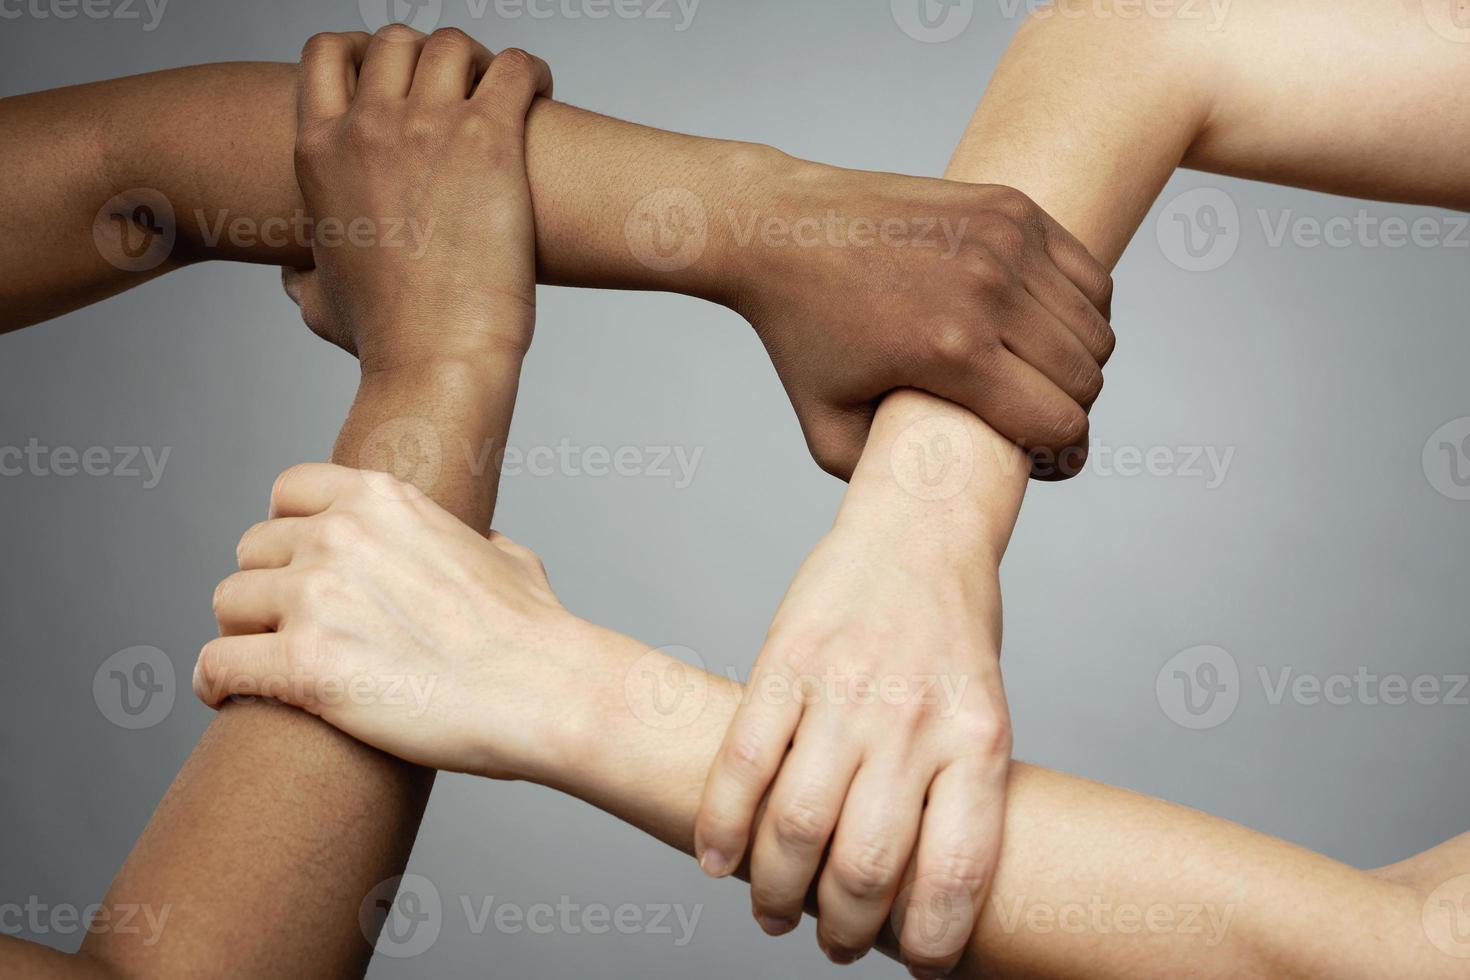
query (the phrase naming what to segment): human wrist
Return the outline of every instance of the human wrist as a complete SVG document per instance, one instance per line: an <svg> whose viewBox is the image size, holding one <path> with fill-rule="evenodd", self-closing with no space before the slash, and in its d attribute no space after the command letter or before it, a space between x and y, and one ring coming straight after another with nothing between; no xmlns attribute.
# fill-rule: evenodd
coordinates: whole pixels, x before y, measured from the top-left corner
<svg viewBox="0 0 1470 980"><path fill-rule="evenodd" d="M622 227L633 275L622 275L620 284L649 289L664 289L702 298L744 313L743 304L771 270L768 260L745 232L754 221L770 214L783 194L782 187L811 164L796 159L771 146L754 143L681 137L681 143L668 151L669 158L678 161L678 178L656 177L660 185L642 196L626 215Z"/></svg>
<svg viewBox="0 0 1470 980"><path fill-rule="evenodd" d="M485 317L457 316L440 319L423 332L427 339L416 342L410 333L406 340L404 325L420 318L416 314L385 310L371 313L372 323L364 324L358 319L360 335L395 338L389 343L367 343L357 352L363 377L378 375L394 376L425 375L511 370L517 371L529 348L534 327L534 312L509 312Z"/></svg>
<svg viewBox="0 0 1470 980"><path fill-rule="evenodd" d="M839 510L837 526L891 541L902 553L922 555L927 561L949 557L967 564L980 557L997 566L1005 552L1026 485L1028 470L1025 455L965 410L924 393L908 390L889 395L877 415L860 461Z"/></svg>
<svg viewBox="0 0 1470 980"><path fill-rule="evenodd" d="M489 669L475 676L469 694L483 723L466 734L465 771L485 778L522 780L572 792L583 782L581 774L596 746L610 684L599 664L604 631L559 607L537 615L534 621L514 627L515 643L526 648L530 672L516 676ZM508 713L519 720L509 727L500 715ZM493 649L482 654L489 659L499 656Z"/></svg>

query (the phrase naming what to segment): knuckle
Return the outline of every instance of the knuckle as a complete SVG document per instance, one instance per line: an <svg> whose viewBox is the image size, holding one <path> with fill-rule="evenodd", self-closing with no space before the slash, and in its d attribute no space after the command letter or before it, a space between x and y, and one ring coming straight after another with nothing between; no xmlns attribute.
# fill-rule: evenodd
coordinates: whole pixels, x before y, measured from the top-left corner
<svg viewBox="0 0 1470 980"><path fill-rule="evenodd" d="M361 541L364 530L358 519L348 513L334 512L322 515L314 520L313 527L317 543L328 552L345 551L355 548Z"/></svg>
<svg viewBox="0 0 1470 980"><path fill-rule="evenodd" d="M257 522L245 531L237 543L236 552L237 565L242 563L253 547L256 539L263 532L267 522Z"/></svg>
<svg viewBox="0 0 1470 980"><path fill-rule="evenodd" d="M348 494L350 504L381 509L387 514L404 509L417 492L413 485L388 472L377 470L363 470L360 480L354 482Z"/></svg>
<svg viewBox="0 0 1470 980"><path fill-rule="evenodd" d="M1016 222L1029 223L1039 218L1040 209L1025 193L1013 187L1005 187L995 196L995 210Z"/></svg>
<svg viewBox="0 0 1470 980"><path fill-rule="evenodd" d="M1106 315L1110 314L1114 293L1114 277L1099 265L1101 280L1096 291L1098 299L1098 308Z"/></svg>
<svg viewBox="0 0 1470 980"><path fill-rule="evenodd" d="M354 148L372 150L390 143L393 138L386 113L380 111L371 103L357 102L346 116L342 131L345 141Z"/></svg>
<svg viewBox="0 0 1470 980"><path fill-rule="evenodd" d="M1117 340L1116 334L1110 322L1104 320L1100 327L1097 345L1099 350L1098 355L1098 362L1099 366L1105 366L1115 352Z"/></svg>
<svg viewBox="0 0 1470 980"><path fill-rule="evenodd" d="M414 41L423 36L420 32L400 22L393 22L382 27L376 32L375 37L384 41L398 43Z"/></svg>
<svg viewBox="0 0 1470 980"><path fill-rule="evenodd" d="M471 111L461 115L456 122L455 133L457 139L464 142L486 144L486 159L481 161L482 165L492 170L497 169L504 161L501 154L493 149L499 144L503 129L498 120L488 113Z"/></svg>
<svg viewBox="0 0 1470 980"><path fill-rule="evenodd" d="M725 751L726 762L731 771L744 780L752 779L763 772L766 755L766 744L759 736L749 733L741 733L728 742Z"/></svg>
<svg viewBox="0 0 1470 980"><path fill-rule="evenodd" d="M979 339L975 330L958 323L950 323L934 328L929 337L930 347L936 358L947 364L967 364L978 350Z"/></svg>
<svg viewBox="0 0 1470 980"><path fill-rule="evenodd" d="M984 240L993 253L1011 262L1018 261L1024 254L1028 246L1029 236L1024 223L1008 216L989 221L984 230Z"/></svg>
<svg viewBox="0 0 1470 980"><path fill-rule="evenodd" d="M494 58L495 63L500 66L501 71L507 73L511 78L520 79L534 74L534 58L523 49L512 47L503 50Z"/></svg>
<svg viewBox="0 0 1470 980"><path fill-rule="evenodd" d="M1096 400L1104 387L1104 376L1102 371L1095 362L1084 358L1074 368L1074 384L1080 395L1084 406L1089 408Z"/></svg>
<svg viewBox="0 0 1470 980"><path fill-rule="evenodd" d="M301 56L302 61L312 60L331 55L348 47L351 43L344 35L332 32L320 32L309 37L302 47Z"/></svg>
<svg viewBox="0 0 1470 980"><path fill-rule="evenodd" d="M473 39L464 31L457 27L449 26L439 28L430 35L425 44L462 49L468 49L474 45Z"/></svg>
<svg viewBox="0 0 1470 980"><path fill-rule="evenodd" d="M270 503L273 508L278 504L282 503L286 494L293 483L303 478L309 471L311 464L302 463L292 465L278 475L273 485L270 496Z"/></svg>
<svg viewBox="0 0 1470 980"><path fill-rule="evenodd" d="M871 839L854 848L833 855L831 867L835 882L844 892L860 900L871 901L885 897L893 886L901 869L891 844L883 840Z"/></svg>
<svg viewBox="0 0 1470 980"><path fill-rule="evenodd" d="M776 818L773 827L777 840L785 847L807 850L822 846L827 840L833 825L832 819L819 808L805 802L795 802L783 808Z"/></svg>
<svg viewBox="0 0 1470 980"><path fill-rule="evenodd" d="M399 134L405 145L416 147L425 147L435 145L442 140L443 128L439 120L431 113L415 112L408 115L401 123Z"/></svg>
<svg viewBox="0 0 1470 980"><path fill-rule="evenodd" d="M1012 748L1013 734L1011 726L1006 719L989 714L973 717L964 728L963 735L965 742L982 756L989 759L1002 759L1009 760Z"/></svg>
<svg viewBox="0 0 1470 980"><path fill-rule="evenodd" d="M1064 411L1057 422L1056 434L1059 444L1070 447L1084 442L1088 434L1090 424L1087 414L1081 407L1074 404Z"/></svg>
<svg viewBox="0 0 1470 980"><path fill-rule="evenodd" d="M234 590L233 576L226 578L217 584L212 594L211 604L214 615L218 617L224 608L229 599L229 595Z"/></svg>
<svg viewBox="0 0 1470 980"><path fill-rule="evenodd" d="M217 640L211 640L202 646L198 655L195 671L197 679L196 688L200 689L201 699L212 704L214 699L210 692L215 685L219 669L218 658L219 645Z"/></svg>
<svg viewBox="0 0 1470 980"><path fill-rule="evenodd" d="M969 278L979 290L985 293L999 293L1009 291L1014 285L1015 277L1008 259L988 244L972 249L965 263L965 271Z"/></svg>
<svg viewBox="0 0 1470 980"><path fill-rule="evenodd" d="M327 568L318 566L301 573L297 591L300 603L307 611L317 611L333 602L340 594L340 584L335 572Z"/></svg>
<svg viewBox="0 0 1470 980"><path fill-rule="evenodd" d="M297 627L281 634L281 653L288 674L293 678L312 677L325 673L327 668L327 648L321 631L310 627Z"/></svg>
<svg viewBox="0 0 1470 980"><path fill-rule="evenodd" d="M953 851L943 855L926 875L926 884L942 899L947 898L960 901L968 901L984 887L988 873L989 863L982 856Z"/></svg>

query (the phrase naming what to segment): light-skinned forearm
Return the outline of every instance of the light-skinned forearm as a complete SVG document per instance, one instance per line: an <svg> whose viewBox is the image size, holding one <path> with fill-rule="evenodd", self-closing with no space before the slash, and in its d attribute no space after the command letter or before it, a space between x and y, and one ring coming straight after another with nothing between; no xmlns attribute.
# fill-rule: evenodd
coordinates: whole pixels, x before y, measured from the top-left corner
<svg viewBox="0 0 1470 980"><path fill-rule="evenodd" d="M1425 896L1416 886L1393 884L1284 842L1186 808L1017 762L1011 768L1004 842L995 882L957 976L1132 978L1143 976L1245 977L1414 975L1428 978L1457 976L1461 963L1431 946L1420 922ZM572 742L551 786L584 799L686 853L692 853L693 827L706 771L745 690L732 681L685 667L678 679L682 696L697 709L668 715L669 692L622 682L625 675L656 676L674 665L635 641L589 625L585 642L599 668L579 675L577 694L560 707ZM1450 872L1470 870L1464 849L1452 855ZM672 716L683 724L664 728Z"/></svg>
<svg viewBox="0 0 1470 980"><path fill-rule="evenodd" d="M1109 269L1113 267L1176 167L1182 166L1348 194L1470 208L1470 61L1464 48L1433 32L1425 11L1358 0L1342 5L1296 0L1232 0L1220 22L1202 18L1206 5L1179 3L1175 16L1144 16L1140 10L1169 10L1168 5L1065 0L1028 18L1001 60L946 172L947 179L1016 186L1051 214ZM855 477L847 497L884 499L894 521L923 521L922 537L1002 554L1026 487L1018 450L968 413L921 392L886 399L877 418L888 432L969 437L966 444L947 442L977 465L975 483L935 504L898 489L916 478L890 468L868 466Z"/></svg>
<svg viewBox="0 0 1470 980"><path fill-rule="evenodd" d="M133 902L171 911L159 943L145 947L136 937L107 932L89 935L83 951L129 977L201 977L356 976L365 972L372 946L359 927L357 901L384 880L401 872L409 855L433 776L368 748L303 712L259 703L223 706L159 806L103 902L110 907ZM488 528L499 473L493 464L475 473L465 448L504 444L519 376L519 359L488 356L466 363L425 364L411 371L366 375L333 453L333 461L360 468L379 468L378 449L396 447L401 428L420 440L430 428L441 449L435 482L420 488L474 528Z"/></svg>

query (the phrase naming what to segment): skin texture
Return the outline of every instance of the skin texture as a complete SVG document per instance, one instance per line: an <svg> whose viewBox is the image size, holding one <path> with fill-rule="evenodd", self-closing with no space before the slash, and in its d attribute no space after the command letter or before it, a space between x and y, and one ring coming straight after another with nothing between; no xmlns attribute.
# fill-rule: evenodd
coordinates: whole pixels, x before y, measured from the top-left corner
<svg viewBox="0 0 1470 980"><path fill-rule="evenodd" d="M728 305L750 320L772 357L817 463L843 479L852 473L878 400L896 387L920 386L982 414L1017 442L1051 452L1086 444L1087 413L1113 340L1106 319L1111 284L1104 269L1035 204L1005 187L957 187L939 180L852 171L795 160L769 148L655 131L539 98L528 122L527 147L542 283L680 291ZM0 100L0 126L15 137L0 148L0 167L17 178L0 211L0 267L16 272L0 282L0 330L13 329L83 306L189 262L220 258L298 266L310 264L310 236L296 230L309 217L292 168L291 70L276 64L229 64L187 68ZM160 243L155 268L130 270L129 252L152 240ZM444 30L457 46L488 54L460 31ZM789 233L767 235L764 223L773 219ZM845 219L833 230L824 225L829 213ZM926 290L897 288L923 280Z"/></svg>
<svg viewBox="0 0 1470 980"><path fill-rule="evenodd" d="M496 778L527 778L574 794L689 852L701 784L735 711L753 692L578 619L559 606L536 555L497 534L487 541L408 487L386 494L357 471L316 464L293 470L277 501L297 516L255 529L242 543L240 573L219 613L224 636L201 651L195 689L213 704L231 692L266 693L289 700L381 748L424 763ZM928 936L965 935L957 976L1076 977L1198 976L1203 977L1462 977L1466 966L1441 946L1454 914L1430 899L1436 888L1470 869L1470 836L1373 875L1195 811L1018 763L1008 776L1007 833L989 898L969 904L899 902L882 942L917 927ZM349 683L374 692L396 677L427 693L422 701L337 696ZM234 626L276 618L286 625L275 633L238 634ZM911 867L902 885L908 897L923 881ZM339 586L297 587L312 580ZM566 686L568 670L583 680Z"/></svg>
<svg viewBox="0 0 1470 980"><path fill-rule="evenodd" d="M903 431L903 442L919 445L928 475L944 472L966 484L924 512L926 482L889 465L860 469L849 489L839 523L798 575L756 663L752 686L796 674L911 673L917 663L970 679L989 696L989 708L932 723L942 737L923 740L928 710L873 712L842 727L826 721L834 712L858 715L850 705L743 702L713 764L696 825L696 849L706 870L727 873L750 848L753 913L769 932L787 932L822 852L833 848L818 888L818 942L840 963L864 951L912 853L922 870L919 906L983 896L1002 844L1001 810L1010 742L999 671L1000 611L993 576L1026 489L1005 439L952 404L915 393L886 401L873 431ZM1140 17L1127 5L1070 3L1042 11L1025 22L1000 65L946 173L950 179L1016 185L1066 225L1110 269L1178 165L1400 200L1470 207L1470 174L1458 163L1470 150L1470 60L1415 11L1354 2L1347 13L1314 2L1236 2L1218 32L1186 17ZM906 960L933 971L952 965L965 937L953 930L936 943L904 935ZM870 559L862 586L837 591L811 577L829 555ZM1333 42L1303 52L1283 38L1324 35ZM1345 49L1374 60L1372 73L1338 55ZM1001 464L964 480L974 458ZM887 771L879 780L862 778L870 758ZM1402 39L1404 48L1385 56L1383 36ZM897 568L914 577L904 588L888 581ZM1424 116L1410 119L1403 105L1427 106ZM956 603L935 603L953 588L963 597ZM940 782L935 773L957 771L966 778ZM856 506L872 495L882 506Z"/></svg>
<svg viewBox="0 0 1470 980"><path fill-rule="evenodd" d="M348 976L365 972L373 936L359 925L358 909L340 896L362 896L403 868L431 782L431 772L406 766L301 715L276 706L231 704L223 708L166 796L105 899L107 905L135 902L174 908L171 926L151 949L116 933L89 934L82 951L128 976ZM363 147L349 135L352 114L367 110L403 125L423 118L451 157L467 140L481 143L478 169L452 176L476 187L500 217L457 241L461 248L484 255L480 270L495 301L458 324L434 316L358 317L345 334L359 350L389 350L404 344L417 353L444 330L486 338L483 350L455 347L443 357L417 357L365 373L332 459L361 468L394 468L404 460L395 450L405 433L423 446L502 444L508 430L520 364L513 343L530 335L531 308L508 297L528 295L533 267L523 145L523 116L537 90L550 85L543 65L520 52L492 66L471 100L432 92L410 99L404 67L413 68L417 44L388 37L374 49L357 39L317 42L308 53L299 120L310 147L302 159L317 174L331 172ZM488 528L498 473L457 464L465 455L446 450L439 465L414 467L415 493L426 494L467 527ZM402 249L344 246L316 252L316 273L326 281L371 274L409 282L414 271ZM271 518L289 521L299 504L288 472L273 490ZM337 203L355 210L396 193L375 182L370 193ZM409 485L376 473L359 479L387 494ZM350 100L347 85L365 48L364 80ZM471 52L436 52L448 61L461 56L467 86ZM333 291L323 290L334 316L347 312L332 304ZM458 188L447 178L440 191L451 198ZM217 606L230 601L226 590L215 595ZM461 124L473 112L478 123Z"/></svg>
<svg viewBox="0 0 1470 980"><path fill-rule="evenodd" d="M1235 3L1227 31L1199 39L1162 20L1034 18L1022 28L955 159L950 175L958 179L1010 179L1051 209L1098 255L1113 261L1177 163L1351 193L1470 207L1462 161L1467 147L1463 50L1430 33L1416 10L1355 3L1346 8L1301 2ZM1337 973L1457 975L1442 956L1377 960L1398 950L1339 948L1336 937L1403 932L1406 895L1417 910L1429 889L1466 869L1458 840L1370 878L1276 842L1257 852L1261 837L1181 810L1084 783L1036 797L1038 814L1017 818L1037 782L1029 768L1012 767L1008 805L1013 831L1004 842L995 887L1017 880L1029 895L1071 893L1085 900L1089 875L1114 876L1147 897L1142 881L1189 883L1190 873L1203 867L1219 882L1240 873L1233 858L1210 870L1199 849L1233 855L1246 846L1248 885L1277 911L1252 919L1259 946L1294 944L1277 958L1273 975ZM667 746L642 723L623 730L601 725L582 795L688 850L703 772L724 732L721 723ZM1195 968L1192 954L1162 959L1115 936L1059 937L1053 933L982 945L988 960L1022 976L1065 972L1057 963L1081 947L1100 975L1176 974ZM646 749L655 760L704 745L682 782L660 762L619 786L605 785L611 765L598 772L596 750ZM235 779L216 789L286 813L305 802L299 795L283 800L279 781ZM1027 850L1015 827L1035 827L1044 840L1030 849L1032 860L1011 857ZM1160 816L1188 815L1183 834L1163 832ZM1333 43L1319 51L1286 41L1304 36L1327 36ZM297 859L310 848L264 851L261 860ZM1076 851L1049 848L1079 826ZM1336 139L1322 121L1349 125L1353 140ZM1005 527L1008 501L999 501L988 523ZM1401 142L1389 148L1375 137L1391 131ZM1077 870L1057 886L1057 868ZM1283 91L1303 91L1311 98L1283 98ZM1417 107L1404 114L1397 92ZM1308 153L1293 148L1298 137L1307 137ZM1398 43L1386 50L1380 39L1392 35ZM1338 57L1343 50L1359 52L1359 60Z"/></svg>

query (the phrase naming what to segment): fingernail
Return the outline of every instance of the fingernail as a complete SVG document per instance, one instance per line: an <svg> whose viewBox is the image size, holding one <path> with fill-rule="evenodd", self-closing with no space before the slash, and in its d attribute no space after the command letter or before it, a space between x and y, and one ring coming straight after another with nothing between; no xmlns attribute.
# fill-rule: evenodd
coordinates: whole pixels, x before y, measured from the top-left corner
<svg viewBox="0 0 1470 980"><path fill-rule="evenodd" d="M832 948L824 950L830 961L838 965L848 965L860 958L861 954L855 954L847 950Z"/></svg>
<svg viewBox="0 0 1470 980"><path fill-rule="evenodd" d="M699 862L701 870L710 877L717 878L722 877L729 873L728 866L728 861L722 853L715 849L711 848L703 851Z"/></svg>
<svg viewBox="0 0 1470 980"><path fill-rule="evenodd" d="M788 933L795 928L796 923L788 919L765 915L757 915L756 918L759 925L766 934L773 936L779 936Z"/></svg>
<svg viewBox="0 0 1470 980"><path fill-rule="evenodd" d="M916 967L910 967L910 974L917 980L939 980L947 975L947 971L934 967Z"/></svg>

